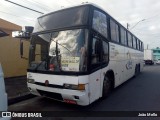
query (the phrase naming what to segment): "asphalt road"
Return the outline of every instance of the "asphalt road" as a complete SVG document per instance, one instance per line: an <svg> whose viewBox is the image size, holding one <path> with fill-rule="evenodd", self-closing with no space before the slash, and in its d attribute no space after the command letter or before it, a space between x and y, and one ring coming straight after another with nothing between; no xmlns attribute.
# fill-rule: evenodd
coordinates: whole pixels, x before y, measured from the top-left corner
<svg viewBox="0 0 160 120"><path fill-rule="evenodd" d="M73 105L63 103L59 102L49 99L41 97L37 97L9 106L9 111L69 111L75 113L72 111L160 111L160 66L158 65L154 65L152 66L145 66L143 72L136 77L129 80L120 86L115 89L108 98L103 100L99 100L90 105L86 107L84 107ZM120 120L132 120L139 119L148 120L160 119L160 118L144 118L122 118L122 117L117 119ZM71 118L65 118L59 117L61 118L55 118L53 119L59 120L68 119L70 120ZM101 118L94 117L95 120L104 119L104 120L107 118L99 117ZM94 118L89 118L83 117L81 118L75 118L78 120L79 119L92 119ZM13 118L13 120L19 120L23 118L21 118ZM108 118L109 120L113 120L118 118ZM47 120L52 120L53 118L44 118ZM28 120L33 120L33 118L31 119L24 118Z"/></svg>

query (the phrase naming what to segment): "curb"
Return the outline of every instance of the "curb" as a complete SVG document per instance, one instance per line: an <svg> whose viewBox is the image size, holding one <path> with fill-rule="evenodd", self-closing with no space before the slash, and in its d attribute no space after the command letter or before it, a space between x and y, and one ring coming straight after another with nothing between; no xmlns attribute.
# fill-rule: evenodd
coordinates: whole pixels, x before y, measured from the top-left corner
<svg viewBox="0 0 160 120"><path fill-rule="evenodd" d="M16 97L8 99L8 105L11 105L22 101L36 97L35 95L28 93L28 94L21 96Z"/></svg>

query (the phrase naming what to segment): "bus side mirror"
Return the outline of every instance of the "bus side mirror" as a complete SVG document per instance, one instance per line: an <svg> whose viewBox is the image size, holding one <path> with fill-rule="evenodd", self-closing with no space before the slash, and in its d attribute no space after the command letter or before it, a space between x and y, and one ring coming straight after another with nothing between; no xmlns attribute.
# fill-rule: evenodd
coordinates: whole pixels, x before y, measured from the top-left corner
<svg viewBox="0 0 160 120"><path fill-rule="evenodd" d="M12 33L12 37L17 38L23 39L28 41L31 37L34 27L30 26L26 26L25 25L24 30L20 31L13 31Z"/></svg>

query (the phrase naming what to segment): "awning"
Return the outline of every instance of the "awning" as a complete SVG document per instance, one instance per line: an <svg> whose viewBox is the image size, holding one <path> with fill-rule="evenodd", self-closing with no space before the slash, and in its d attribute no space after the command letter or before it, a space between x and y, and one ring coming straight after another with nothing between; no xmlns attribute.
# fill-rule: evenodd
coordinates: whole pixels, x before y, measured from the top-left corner
<svg viewBox="0 0 160 120"><path fill-rule="evenodd" d="M9 34L1 30L0 31L0 37L8 36Z"/></svg>

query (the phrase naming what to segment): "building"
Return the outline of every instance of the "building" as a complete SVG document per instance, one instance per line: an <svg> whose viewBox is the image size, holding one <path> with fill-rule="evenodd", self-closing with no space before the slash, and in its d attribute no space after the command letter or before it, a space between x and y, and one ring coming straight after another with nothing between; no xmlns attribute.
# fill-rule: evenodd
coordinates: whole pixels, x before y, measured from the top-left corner
<svg viewBox="0 0 160 120"><path fill-rule="evenodd" d="M152 49L153 51L153 56L155 61L159 59L160 59L160 48L158 47L154 49Z"/></svg>
<svg viewBox="0 0 160 120"><path fill-rule="evenodd" d="M15 77L22 76L26 75L26 71L28 64L28 60L22 59L20 56L20 40L16 38L12 38L12 31L17 31L22 30L22 27L18 25L12 23L2 19L0 19L0 62L2 66L5 78L11 77ZM28 58L28 54L29 42L25 41L24 42L24 56Z"/></svg>

